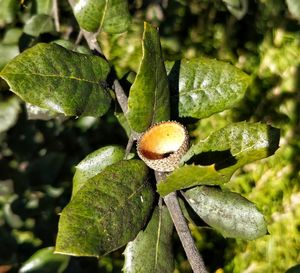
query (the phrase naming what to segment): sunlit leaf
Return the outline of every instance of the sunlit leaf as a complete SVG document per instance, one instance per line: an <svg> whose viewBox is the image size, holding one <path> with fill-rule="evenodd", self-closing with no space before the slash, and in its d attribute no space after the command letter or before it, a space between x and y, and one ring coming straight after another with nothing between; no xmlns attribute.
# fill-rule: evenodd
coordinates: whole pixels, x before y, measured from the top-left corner
<svg viewBox="0 0 300 273"><path fill-rule="evenodd" d="M214 132L205 139L204 140L200 140L193 145L184 157L183 160L192 163L203 165L215 164L215 168L222 174L230 177L237 169L246 164L257 160L265 158L273 154L278 149L279 145L280 130L265 124L257 123L240 122L230 124L223 128Z"/></svg>
<svg viewBox="0 0 300 273"><path fill-rule="evenodd" d="M174 170L165 180L157 185L157 190L160 195L164 196L174 191L198 185L220 185L228 181L228 177L224 176L220 173L216 171L213 165L209 166L186 165Z"/></svg>
<svg viewBox="0 0 300 273"><path fill-rule="evenodd" d="M280 130L267 125L258 123L253 123L241 122L239 123L233 123L213 133L203 140L200 140L193 144L187 154L183 157L182 162L193 165L185 165L177 169L169 175L167 177L164 182L158 184L157 189L160 194L164 196L173 191L191 187L198 185L220 185L229 181L233 173L239 168L248 163L265 158L273 154L278 147L279 142Z"/></svg>
<svg viewBox="0 0 300 273"><path fill-rule="evenodd" d="M250 77L239 69L228 63L203 57L199 57L189 60L183 59L183 60L175 62L169 72L168 76L170 83L170 88L173 92L176 100L178 100L177 96L179 96L178 108L179 116L184 117L203 118L232 107L239 101L242 99L250 82Z"/></svg>
<svg viewBox="0 0 300 273"><path fill-rule="evenodd" d="M51 32L53 32L55 29L54 23L52 17L48 15L42 14L37 14L39 15L35 15L29 19L26 23L24 27L24 33L25 33L32 36L37 37L41 34Z"/></svg>
<svg viewBox="0 0 300 273"><path fill-rule="evenodd" d="M66 49L55 44L39 44L20 54L9 63L5 67L0 73L0 75L9 85L11 90L27 102L42 108L67 115L101 116L109 109L111 99L107 89L105 80L109 72L109 66L106 61L99 57L77 53Z"/></svg>
<svg viewBox="0 0 300 273"><path fill-rule="evenodd" d="M169 273L174 271L174 262L172 246L173 223L171 219L167 208L165 206L160 209L156 208L149 223L148 224L145 230L140 232L134 241L128 243L124 253L125 257L125 261L123 269L124 273L148 273L150 272Z"/></svg>
<svg viewBox="0 0 300 273"><path fill-rule="evenodd" d="M76 167L76 171L73 178L73 187L72 196L74 196L78 191L89 179L98 174L102 171L108 166L113 164L123 159L125 154L124 148L117 146L106 146L91 153L82 160Z"/></svg>
<svg viewBox="0 0 300 273"><path fill-rule="evenodd" d="M131 127L137 132L142 132L148 128L152 124L164 120L168 120L170 116L169 95L168 81L164 64L162 59L162 55L158 32L155 28L145 22L144 28L143 43L143 56L134 82L130 89L130 92L128 100L128 108L127 117Z"/></svg>
<svg viewBox="0 0 300 273"><path fill-rule="evenodd" d="M266 234L267 232L266 224L263 216L257 209L255 205L237 193L228 192L212 187L200 186L186 191L185 194L188 202L198 215L208 224L221 233L224 237L239 238L247 240L253 240Z"/></svg>
<svg viewBox="0 0 300 273"><path fill-rule="evenodd" d="M74 14L80 26L84 29L91 32L95 32L99 29L109 33L120 33L126 31L129 25L131 20L128 8L127 0L76 0L73 8Z"/></svg>
<svg viewBox="0 0 300 273"><path fill-rule="evenodd" d="M90 179L77 193L61 213L55 251L59 253L78 256L94 256L98 257L115 250L123 246L135 238L138 233L145 225L149 216L154 198L153 190L148 180L148 169L142 161L138 160L124 160L116 163L108 167L99 174Z"/></svg>

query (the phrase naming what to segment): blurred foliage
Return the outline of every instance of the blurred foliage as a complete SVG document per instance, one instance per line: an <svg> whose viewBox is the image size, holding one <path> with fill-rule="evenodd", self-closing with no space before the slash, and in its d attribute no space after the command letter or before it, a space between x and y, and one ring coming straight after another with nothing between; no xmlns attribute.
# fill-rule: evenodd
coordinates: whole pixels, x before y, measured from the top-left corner
<svg viewBox="0 0 300 273"><path fill-rule="evenodd" d="M122 84L130 81L128 72L137 72L141 50L142 21L146 20L154 25L159 26L163 51L166 60L175 60L182 57L188 58L205 55L230 62L251 75L252 83L243 101L235 108L197 122L189 120L193 139L206 137L211 128L218 129L233 121L262 121L281 129L281 148L272 158L249 164L237 172L226 187L243 195L256 204L266 217L270 234L250 242L223 238L209 228L190 225L197 244L212 272L283 273L293 267L300 263L300 187L299 180L300 158L300 95L300 47L299 4L292 0L222 1L197 0L151 1L136 0L128 2L133 19L130 32L116 35L100 34L98 38L105 55L115 66L117 75L122 78ZM24 262L38 250L54 245L57 231L58 215L70 199L72 179L76 165L89 153L105 145L126 145L126 134L111 111L99 119L87 117L64 120L54 119L47 121L27 120L25 107L7 90L7 86L0 80L0 169L0 272L18 272ZM53 17L52 1L30 0L18 2L13 0L0 0L0 67L26 48L40 42L49 42L61 39L75 42L79 30L66 0L59 1L60 21L60 32L28 32L28 25L37 14L46 14ZM122 249L99 260L88 258L72 258L64 272L121 272L123 261ZM176 273L186 273L191 272L179 241L175 240ZM227 5L242 9L241 3L248 4L246 13L238 17Z"/></svg>

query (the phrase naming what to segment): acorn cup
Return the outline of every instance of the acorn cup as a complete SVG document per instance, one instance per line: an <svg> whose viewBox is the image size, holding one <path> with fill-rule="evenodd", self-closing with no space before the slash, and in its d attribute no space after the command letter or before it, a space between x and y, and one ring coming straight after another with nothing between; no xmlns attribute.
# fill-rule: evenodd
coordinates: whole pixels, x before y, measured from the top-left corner
<svg viewBox="0 0 300 273"><path fill-rule="evenodd" d="M137 143L137 151L140 158L151 168L157 171L164 172L169 172L174 170L178 166L180 161L182 157L187 151L189 147L189 140L188 133L185 127L179 123L174 121L168 121L155 124L142 134Z"/></svg>

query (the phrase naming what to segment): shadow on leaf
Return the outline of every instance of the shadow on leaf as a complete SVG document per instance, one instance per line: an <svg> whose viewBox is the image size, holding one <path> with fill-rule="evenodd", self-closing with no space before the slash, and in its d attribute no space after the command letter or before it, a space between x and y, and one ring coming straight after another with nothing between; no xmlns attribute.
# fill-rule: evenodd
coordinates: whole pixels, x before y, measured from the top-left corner
<svg viewBox="0 0 300 273"><path fill-rule="evenodd" d="M235 165L237 162L236 158L232 155L229 149L228 150L222 151L214 151L204 152L194 156L186 163L188 164L192 164L192 163L197 165L208 166L214 164L215 164L215 169L218 170L226 168Z"/></svg>

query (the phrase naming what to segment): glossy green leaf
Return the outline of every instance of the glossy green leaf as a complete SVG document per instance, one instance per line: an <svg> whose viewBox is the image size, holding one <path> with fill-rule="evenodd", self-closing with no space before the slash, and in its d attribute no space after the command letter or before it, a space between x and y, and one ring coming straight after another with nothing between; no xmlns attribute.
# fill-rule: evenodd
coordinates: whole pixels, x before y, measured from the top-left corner
<svg viewBox="0 0 300 273"><path fill-rule="evenodd" d="M297 0L286 0L286 3L288 7L289 12L297 19L300 20L300 2Z"/></svg>
<svg viewBox="0 0 300 273"><path fill-rule="evenodd" d="M137 132L143 132L152 124L161 121L170 119L169 92L167 76L163 60L162 55L158 31L146 22L144 26L143 45L143 55L137 75L133 84L131 87L128 102L128 107L127 118L133 130Z"/></svg>
<svg viewBox="0 0 300 273"><path fill-rule="evenodd" d="M258 123L253 123L241 122L231 124L213 133L204 140L200 140L194 144L183 158L182 161L192 165L185 165L177 169L168 176L164 182L158 184L157 191L164 196L173 191L191 187L198 185L220 185L229 181L233 173L239 168L246 164L272 155L278 147L279 142L280 130L267 125Z"/></svg>
<svg viewBox="0 0 300 273"><path fill-rule="evenodd" d="M105 80L109 72L109 66L106 61L99 57L77 53L66 49L55 44L38 44L22 53L5 66L0 75L8 84L11 90L19 96L26 102L30 103L39 107L70 116L74 115L95 116L102 116L109 108L111 99L106 87Z"/></svg>
<svg viewBox="0 0 300 273"><path fill-rule="evenodd" d="M16 123L18 116L19 113L21 109L19 100L15 97L11 97L6 101L0 102L0 133L7 131L10 128Z"/></svg>
<svg viewBox="0 0 300 273"><path fill-rule="evenodd" d="M247 240L252 240L267 234L267 229L266 224L263 216L257 209L254 204L237 193L221 191L222 190L212 187L201 186L186 191L185 194L188 202L198 215L208 224L221 233L224 237L239 238Z"/></svg>
<svg viewBox="0 0 300 273"><path fill-rule="evenodd" d="M37 14L30 18L26 23L23 30L24 30L24 34L25 33L32 36L37 37L41 34L55 31L55 28L53 20L51 16L44 14Z"/></svg>
<svg viewBox="0 0 300 273"><path fill-rule="evenodd" d="M160 195L164 196L174 191L198 185L220 185L228 181L227 177L216 171L213 165L209 166L186 165L175 170L162 182L157 185L157 190Z"/></svg>
<svg viewBox="0 0 300 273"><path fill-rule="evenodd" d="M140 232L134 241L128 243L124 253L125 257L125 261L123 269L124 273L169 273L174 271L174 260L172 246L173 223L167 208L164 206L160 210L156 208L149 223L148 224L145 230Z"/></svg>
<svg viewBox="0 0 300 273"><path fill-rule="evenodd" d="M204 140L200 140L192 146L183 159L183 161L187 161L202 165L215 164L215 168L222 174L229 177L240 167L248 163L265 158L271 155L278 149L279 145L280 130L265 124L257 123L240 122L238 123L233 123L213 133Z"/></svg>
<svg viewBox="0 0 300 273"><path fill-rule="evenodd" d="M103 171L106 167L115 163L123 159L125 154L125 150L119 146L105 146L91 153L82 160L76 167L76 171L73 178L73 187L72 196L74 196L78 191L89 179Z"/></svg>
<svg viewBox="0 0 300 273"><path fill-rule="evenodd" d="M109 33L120 33L126 31L129 25L131 20L128 8L127 0L86 0L84 1L80 0L76 0L73 8L74 14L80 26L84 29L91 32L95 32L99 29Z"/></svg>
<svg viewBox="0 0 300 273"><path fill-rule="evenodd" d="M48 247L39 250L32 255L21 267L19 271L19 273L41 273L39 272L48 273L61 273L65 270L69 263L70 257L65 255L56 254L52 253L54 252L54 247Z"/></svg>
<svg viewBox="0 0 300 273"><path fill-rule="evenodd" d="M240 70L229 63L203 57L200 57L189 60L184 59L179 62L175 62L168 75L170 83L170 90L177 91L179 92L179 102L178 109L180 117L184 117L203 118L232 107L239 101L242 99L250 82L250 77Z"/></svg>
<svg viewBox="0 0 300 273"><path fill-rule="evenodd" d="M1 0L0 3L0 27L2 27L6 25L7 24L12 23L15 18L16 15L18 10L18 1L14 0Z"/></svg>
<svg viewBox="0 0 300 273"><path fill-rule="evenodd" d="M149 216L154 198L154 192L148 180L148 169L142 161L138 160L124 160L116 163L108 167L99 174L89 180L85 184L64 209L61 214L55 252L78 256L94 256L98 257L115 250L123 246L135 238L138 233L145 225Z"/></svg>

